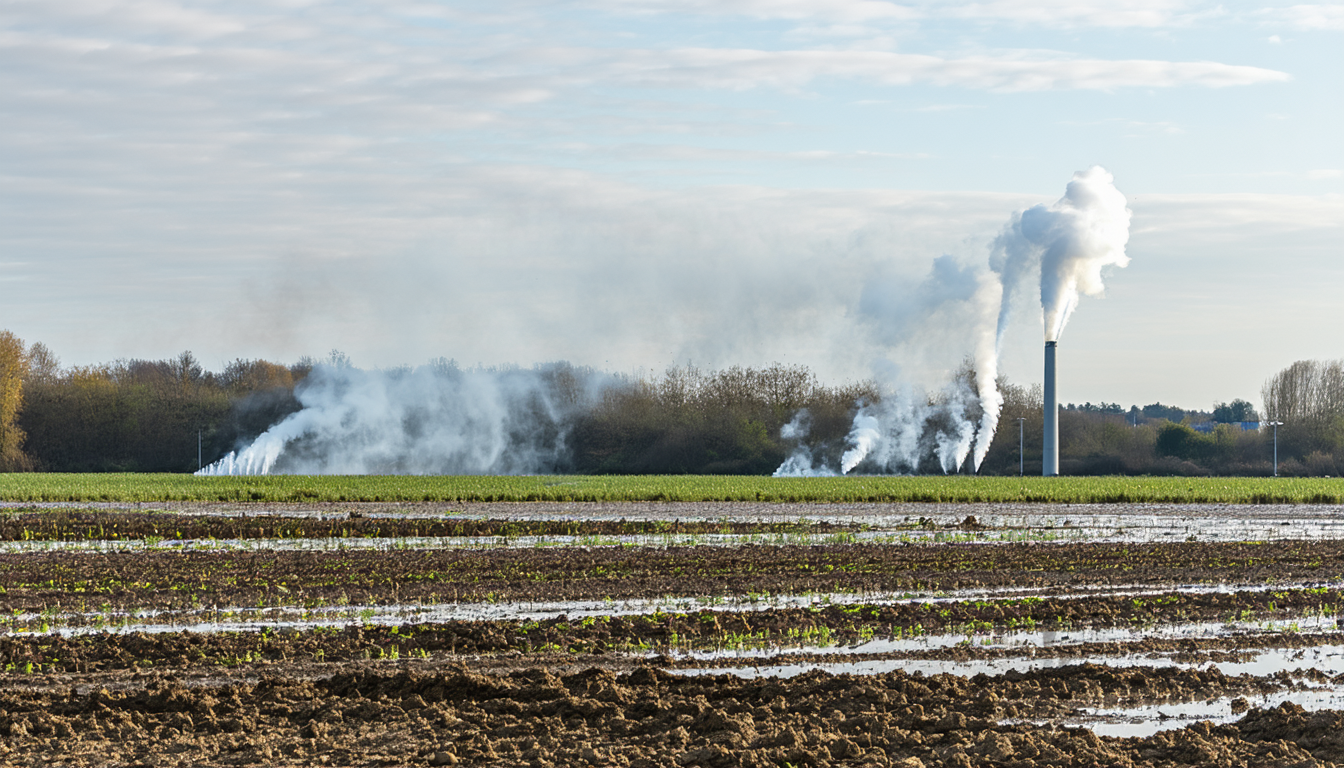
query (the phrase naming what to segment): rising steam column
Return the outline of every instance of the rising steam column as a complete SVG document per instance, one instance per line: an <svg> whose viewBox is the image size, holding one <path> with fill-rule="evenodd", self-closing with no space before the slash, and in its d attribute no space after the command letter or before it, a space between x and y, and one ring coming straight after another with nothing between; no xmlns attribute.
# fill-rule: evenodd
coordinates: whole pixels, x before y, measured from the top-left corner
<svg viewBox="0 0 1344 768"><path fill-rule="evenodd" d="M1057 341L1045 341L1044 392L1044 407L1043 476L1052 477L1059 475L1058 424L1058 407L1056 383L1056 349Z"/></svg>

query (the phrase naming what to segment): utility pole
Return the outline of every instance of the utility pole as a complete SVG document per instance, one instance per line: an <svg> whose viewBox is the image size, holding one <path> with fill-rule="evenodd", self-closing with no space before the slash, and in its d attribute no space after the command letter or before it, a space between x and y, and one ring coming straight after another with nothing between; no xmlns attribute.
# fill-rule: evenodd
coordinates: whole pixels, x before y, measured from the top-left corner
<svg viewBox="0 0 1344 768"><path fill-rule="evenodd" d="M1270 421L1269 423L1273 428L1273 439L1274 445L1273 456L1274 476L1278 478L1277 441L1277 427L1284 423L1280 421Z"/></svg>

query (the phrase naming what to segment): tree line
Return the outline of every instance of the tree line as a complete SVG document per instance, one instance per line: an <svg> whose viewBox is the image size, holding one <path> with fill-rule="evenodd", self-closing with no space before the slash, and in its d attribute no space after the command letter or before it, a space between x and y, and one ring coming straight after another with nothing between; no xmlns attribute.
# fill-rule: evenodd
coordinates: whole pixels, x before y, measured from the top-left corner
<svg viewBox="0 0 1344 768"><path fill-rule="evenodd" d="M236 360L217 372L208 371L189 351L167 360L120 360L101 365L64 367L41 342L27 346L9 331L0 331L0 470L74 472L136 471L189 472L218 459L302 407L295 394L318 362L307 357L290 366L263 360ZM616 377L582 405L564 427L569 459L559 470L581 473L712 473L763 474L775 471L798 443L780 433L804 408L809 416L808 443L840 454L860 404L880 402L884 392L872 381L827 386L804 366L778 364L763 368L732 367L714 372L678 365L655 377ZM1249 401L1236 400L1203 410L1186 410L1158 403L1127 408L1113 403L1066 405L1059 416L1062 474L1267 475L1273 473L1273 430L1242 428L1260 418ZM1344 468L1344 361L1301 361L1268 378L1261 393L1266 421L1277 421L1280 475L1338 475ZM1040 474L1043 420L1041 387L1024 387L999 379L1004 403L1000 426L980 470L982 474ZM557 382L583 379L584 370L562 365L548 369ZM920 472L941 472L933 461L919 465Z"/></svg>
<svg viewBox="0 0 1344 768"><path fill-rule="evenodd" d="M39 342L26 349L9 331L0 331L0 467L5 471L104 472L188 472L219 458L238 442L262 433L271 423L300 408L293 390L312 367L309 360L287 367L265 361L236 361L217 374L206 370L189 351L167 360L120 360L106 364L62 368L53 352Z"/></svg>

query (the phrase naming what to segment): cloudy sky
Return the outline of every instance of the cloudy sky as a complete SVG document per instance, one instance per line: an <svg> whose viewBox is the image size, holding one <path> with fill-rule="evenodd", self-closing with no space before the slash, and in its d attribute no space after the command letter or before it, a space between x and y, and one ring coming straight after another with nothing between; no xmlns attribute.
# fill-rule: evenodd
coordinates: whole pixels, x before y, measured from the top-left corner
<svg viewBox="0 0 1344 768"><path fill-rule="evenodd" d="M1261 382L1296 359L1344 357L1344 129L1344 4L1158 0L783 0L630 0L623 2L251 0L9 0L0 14L0 326L52 348L66 365L194 351L213 370L238 357L289 361L339 348L362 366L416 364L442 355L469 365L569 360L615 371L802 362L832 381L880 375L933 383L974 347L958 312L904 313L901 328L879 327L860 305L863 294L921 284L941 256L968 275L985 268L991 242L1018 209L1058 199L1074 172L1102 164L1133 209L1128 267L1108 274L1106 298L1084 299L1061 342L1061 400L1206 406L1240 396L1258 402ZM1001 368L1016 383L1040 381L1041 312L1026 306L1012 325Z"/></svg>

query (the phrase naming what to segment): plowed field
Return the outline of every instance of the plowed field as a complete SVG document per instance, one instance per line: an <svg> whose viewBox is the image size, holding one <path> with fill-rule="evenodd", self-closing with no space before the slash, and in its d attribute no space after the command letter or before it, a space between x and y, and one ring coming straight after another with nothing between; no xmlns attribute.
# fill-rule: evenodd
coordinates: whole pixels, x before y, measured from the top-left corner
<svg viewBox="0 0 1344 768"><path fill-rule="evenodd" d="M1344 641L1337 624L1344 593L1344 541L1335 535L1341 507L699 504L194 504L10 507L0 519L0 762L18 765L127 765L1060 766L1331 765L1344 763Z"/></svg>

